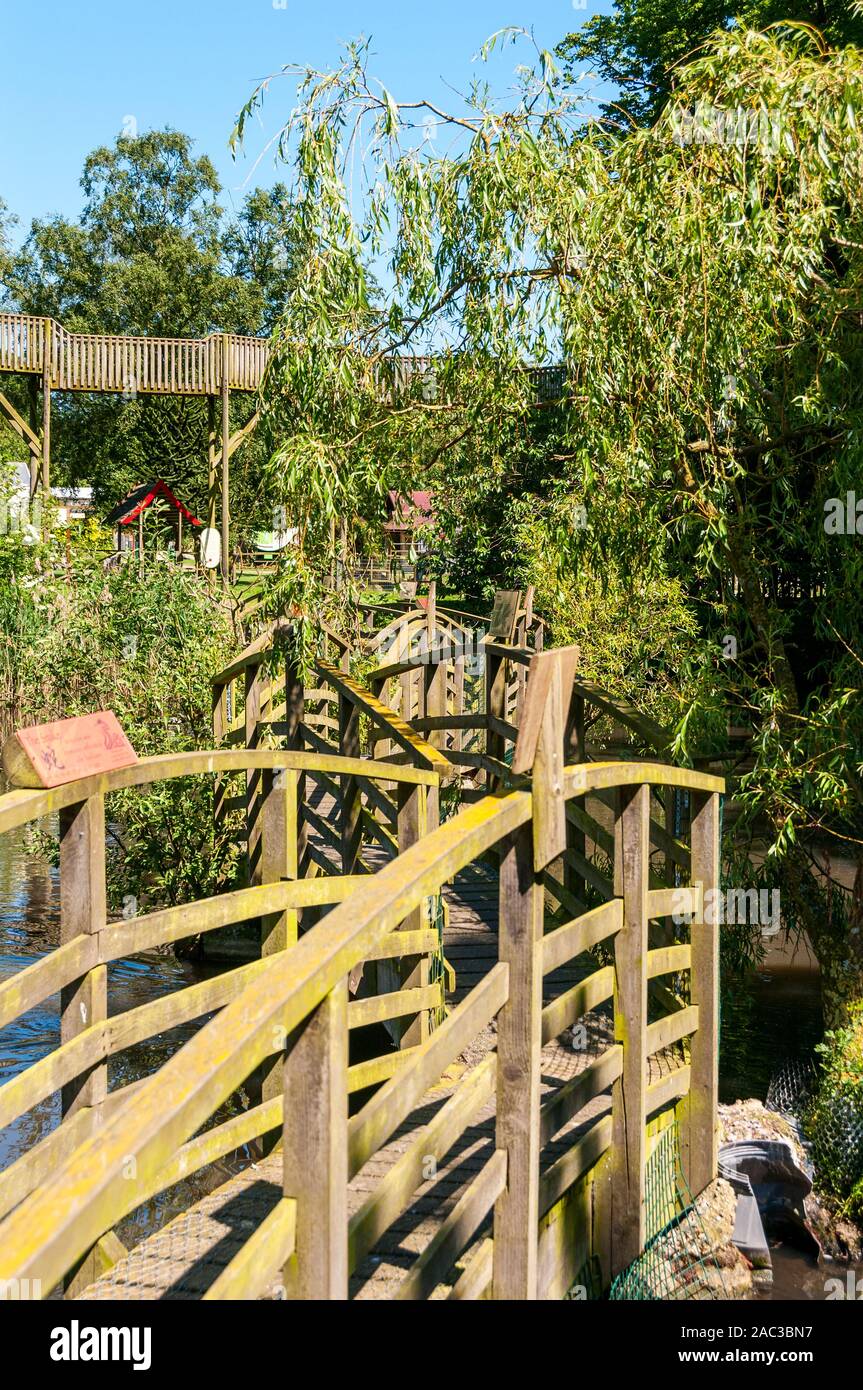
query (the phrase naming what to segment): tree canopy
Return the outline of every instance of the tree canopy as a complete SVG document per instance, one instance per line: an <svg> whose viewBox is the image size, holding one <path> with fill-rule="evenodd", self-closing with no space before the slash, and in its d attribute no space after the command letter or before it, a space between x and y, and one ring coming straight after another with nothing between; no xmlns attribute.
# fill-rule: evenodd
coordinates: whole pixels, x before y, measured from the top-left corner
<svg viewBox="0 0 863 1390"><path fill-rule="evenodd" d="M606 118L613 123L650 125L658 116L674 85L676 67L691 57L719 29L730 29L735 23L744 28L761 29L786 21L805 22L819 30L831 45L863 44L863 21L846 0L731 0L686 0L616 0L612 15L596 15L561 41L556 50L566 81L575 82L590 69L617 89L618 97L603 108Z"/></svg>
<svg viewBox="0 0 863 1390"><path fill-rule="evenodd" d="M742 844L747 827L770 848L764 872L782 875L786 923L809 921L816 880L808 869L813 835L857 856L863 841L862 554L851 534L825 531L825 509L859 480L861 420L861 141L863 54L856 47L833 48L809 27L719 34L679 71L670 100L653 126L624 134L586 120L553 58L544 51L520 71L520 89L505 107L478 85L466 110L447 114L421 100L401 103L367 73L367 48L351 46L338 69L300 74L300 99L282 134L299 240L314 250L297 267L297 288L277 328L266 402L280 443L269 469L270 484L302 524L304 547L285 580L296 588L325 552L334 517L366 518L387 487L440 483L444 529L467 552L487 542L489 569L497 581L533 571L559 634L579 632L586 614L626 614L630 630L647 634L633 667L621 667L613 621L593 632L594 667L658 692L685 758L727 746L728 722L752 729L753 764L741 769L735 790ZM831 989L863 992L863 953L840 910L839 895L816 910L819 953ZM564 361L567 387L556 401L537 401L530 363ZM433 354L433 368L395 370L398 354ZM371 271L384 269L378 304L367 289ZM254 96L238 122L240 135L265 88ZM491 44L527 39L507 30Z"/></svg>
<svg viewBox="0 0 863 1390"><path fill-rule="evenodd" d="M236 216L228 217L220 202L221 188L212 161L194 153L192 140L180 131L164 130L119 137L114 145L97 149L86 157L81 182L85 205L78 221L60 217L34 221L20 249L13 253L2 237L3 217L0 209L0 274L8 302L20 312L52 316L72 331L201 337L215 330L251 334L268 331L290 292L294 254L284 185L250 191ZM206 504L206 410L200 401L149 398L127 401L112 397L80 397L59 402L55 449L58 477L95 483L99 497L114 500L157 466L198 508ZM240 511L245 477L238 471Z"/></svg>

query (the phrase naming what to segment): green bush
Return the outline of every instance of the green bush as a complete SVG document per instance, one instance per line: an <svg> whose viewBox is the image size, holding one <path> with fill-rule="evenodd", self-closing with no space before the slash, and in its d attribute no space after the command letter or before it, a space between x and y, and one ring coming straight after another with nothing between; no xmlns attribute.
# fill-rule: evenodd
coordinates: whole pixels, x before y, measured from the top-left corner
<svg viewBox="0 0 863 1390"><path fill-rule="evenodd" d="M863 1001L849 1007L849 1023L844 1027L828 1032L817 1050L821 1055L821 1073L816 1094L805 1117L805 1129L811 1141L819 1188L842 1200L849 1215L858 1219L863 1217Z"/></svg>
<svg viewBox="0 0 863 1390"><path fill-rule="evenodd" d="M40 538L12 533L0 537L0 694L4 734L17 726L74 716L102 708L112 709L140 756L212 747L211 677L237 648L229 611L222 597L199 572L184 569L170 552L148 555L143 574L135 561L106 566L112 538L92 521L63 531L44 525ZM172 905L205 895L237 877L240 859L233 825L217 838L212 827L212 777L176 780L109 796L109 890L112 906Z"/></svg>

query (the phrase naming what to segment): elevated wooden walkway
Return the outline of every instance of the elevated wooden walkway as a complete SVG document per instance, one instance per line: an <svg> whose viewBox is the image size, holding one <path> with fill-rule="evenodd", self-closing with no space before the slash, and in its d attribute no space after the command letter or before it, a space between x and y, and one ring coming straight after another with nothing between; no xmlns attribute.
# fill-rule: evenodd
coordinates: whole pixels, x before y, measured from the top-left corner
<svg viewBox="0 0 863 1390"><path fill-rule="evenodd" d="M347 652L330 636L305 677L296 666L288 627L266 634L214 680L214 751L155 759L43 792L17 790L0 799L0 833L57 810L61 817L62 946L0 987L0 1028L60 989L64 1024L61 1047L0 1088L0 1126L61 1091L63 1123L0 1176L0 1280L35 1279L83 1298L561 1298L589 1263L604 1284L637 1257L648 1237L644 1168L662 1130L678 1124L685 1177L696 1194L716 1176L718 932L705 893L718 882L719 779L647 759L592 761L613 697L578 683L573 650L541 652L541 631L520 595L501 595L482 645L484 673L467 671L459 641L467 620L429 606L388 617L367 639L380 664L364 687L347 673ZM123 923L107 922L104 905L104 796L113 790L183 775L214 779L216 833L244 837L249 887ZM109 1016L105 965L142 949L259 922L261 957L128 1013ZM116 1228L146 1201L230 1155L244 1170L125 1253ZM117 1051L194 1019L210 1020L158 1070L120 1092L108 1090L106 1059ZM623 705L613 715L643 741L652 731ZM243 1089L247 1106L220 1123L216 1112ZM354 1029L363 1049L348 1057Z"/></svg>

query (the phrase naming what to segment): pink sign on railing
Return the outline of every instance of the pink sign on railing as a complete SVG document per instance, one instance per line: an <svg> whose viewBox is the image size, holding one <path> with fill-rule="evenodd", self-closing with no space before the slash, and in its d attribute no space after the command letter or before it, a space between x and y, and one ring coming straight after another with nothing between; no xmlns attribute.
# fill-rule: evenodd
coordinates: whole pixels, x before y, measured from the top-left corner
<svg viewBox="0 0 863 1390"><path fill-rule="evenodd" d="M88 776L130 766L138 761L137 755L112 711L102 710L91 714L18 730L5 743L2 756L5 772L14 786L29 788L52 788Z"/></svg>

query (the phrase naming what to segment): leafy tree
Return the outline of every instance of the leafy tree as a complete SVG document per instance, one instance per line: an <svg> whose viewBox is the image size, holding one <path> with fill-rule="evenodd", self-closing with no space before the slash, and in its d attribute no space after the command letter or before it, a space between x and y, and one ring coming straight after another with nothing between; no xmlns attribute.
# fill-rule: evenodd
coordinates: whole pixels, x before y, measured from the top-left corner
<svg viewBox="0 0 863 1390"><path fill-rule="evenodd" d="M507 108L476 88L466 114L449 115L421 100L400 105L368 76L364 46L352 45L338 70L299 73L301 98L282 134L299 239L309 250L297 268L297 290L277 330L266 404L282 441L267 474L304 532L283 592L301 599L330 557L334 518L344 517L356 541L387 487L443 484L444 528L468 537L485 495L496 495L506 539L505 569L542 570L544 596L562 634L572 630L573 604L589 602L601 623L597 586L614 598L591 656L597 677L619 678L613 615L625 609L629 630L658 631L640 674L660 690L677 732L677 755L690 758L727 750L728 719L751 729L751 762L733 767L737 859L782 888L785 925L809 930L821 962L829 1017L863 991L863 868L853 900L824 893L812 846L825 840L860 863L863 840L863 555L857 535L825 532L825 505L860 486L861 366L863 56L853 47L833 51L810 29L786 26L763 35L734 28L678 72L676 91L654 127L619 136L585 122L550 53L521 70L522 91ZM564 360L569 382L557 401L538 401L527 365ZM556 424L521 478L524 438L548 412ZM368 293L369 270L387 262L387 294L378 309ZM393 367L399 353L433 353L433 366L419 371ZM423 117L447 127L449 143L420 141ZM260 92L239 118L241 134ZM354 149L366 154L351 178Z"/></svg>
<svg viewBox="0 0 863 1390"><path fill-rule="evenodd" d="M582 72L590 68L619 91L618 99L602 108L607 119L616 124L653 124L672 90L677 66L687 59L718 29L730 29L735 22L745 28L760 29L782 21L805 22L820 30L832 44L863 43L863 21L846 0L735 0L688 0L684 5L675 0L615 0L613 15L595 15L578 30L567 35L556 50L566 79L576 82Z"/></svg>
<svg viewBox="0 0 863 1390"><path fill-rule="evenodd" d="M34 222L20 252L0 262L8 297L21 312L50 315L74 331L201 337L215 330L253 334L266 331L290 292L293 250L285 232L287 213L284 188L250 192L235 220L225 222L216 170L207 156L195 156L189 136L168 130L119 137L113 146L97 149L86 158L81 183L86 203L77 223L60 217ZM54 446L58 477L95 483L98 498L110 503L146 474L162 471L200 511L205 507L207 419L204 401L145 397L130 401L96 396L67 398L58 404ZM241 517L254 492L253 476L266 445L255 438L243 449L250 476L237 472L237 513ZM236 424L241 424L255 406L235 401Z"/></svg>

